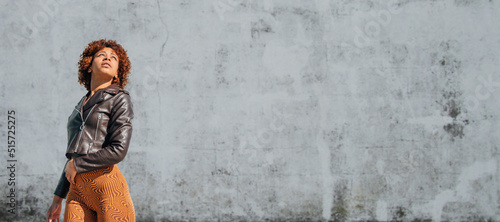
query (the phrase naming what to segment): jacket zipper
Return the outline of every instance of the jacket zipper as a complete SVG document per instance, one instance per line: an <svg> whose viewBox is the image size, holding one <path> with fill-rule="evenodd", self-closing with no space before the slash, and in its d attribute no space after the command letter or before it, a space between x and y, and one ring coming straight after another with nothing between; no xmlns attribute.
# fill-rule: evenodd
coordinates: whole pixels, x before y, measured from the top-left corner
<svg viewBox="0 0 500 222"><path fill-rule="evenodd" d="M98 116L98 118L96 126L95 134L94 141L97 139L97 135L99 124L101 117L101 113L99 113Z"/></svg>
<svg viewBox="0 0 500 222"><path fill-rule="evenodd" d="M94 105L89 112L86 118L82 121L82 125L80 127L80 132L78 137L77 146L76 144L74 151L72 152L76 152L80 142L82 131L83 133L83 129L85 125L85 123L88 118L91 114L95 106L96 105ZM83 120L83 116L82 112L79 111L80 114ZM83 106L82 107L83 109Z"/></svg>

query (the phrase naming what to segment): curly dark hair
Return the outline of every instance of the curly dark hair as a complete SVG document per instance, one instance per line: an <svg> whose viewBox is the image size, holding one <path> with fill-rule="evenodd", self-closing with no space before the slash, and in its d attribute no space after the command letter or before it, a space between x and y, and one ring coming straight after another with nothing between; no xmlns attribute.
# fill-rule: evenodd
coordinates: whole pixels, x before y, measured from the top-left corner
<svg viewBox="0 0 500 222"><path fill-rule="evenodd" d="M127 85L129 72L130 72L131 64L126 51L120 44L113 40L100 39L95 41L90 42L81 55L78 64L79 67L78 72L78 79L79 83L85 87L90 92L91 74L88 69L91 67L94 55L102 49L108 47L114 50L118 57L118 78L113 79L113 83L117 84L122 89Z"/></svg>

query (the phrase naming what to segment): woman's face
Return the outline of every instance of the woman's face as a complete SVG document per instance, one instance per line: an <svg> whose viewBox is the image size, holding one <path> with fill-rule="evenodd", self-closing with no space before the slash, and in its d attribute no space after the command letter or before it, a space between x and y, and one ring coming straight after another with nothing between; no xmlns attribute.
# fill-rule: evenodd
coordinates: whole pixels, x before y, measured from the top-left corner
<svg viewBox="0 0 500 222"><path fill-rule="evenodd" d="M97 52L94 56L91 67L90 67L92 78L97 78L105 80L109 80L118 75L118 71L119 61L117 56L113 49L106 47Z"/></svg>

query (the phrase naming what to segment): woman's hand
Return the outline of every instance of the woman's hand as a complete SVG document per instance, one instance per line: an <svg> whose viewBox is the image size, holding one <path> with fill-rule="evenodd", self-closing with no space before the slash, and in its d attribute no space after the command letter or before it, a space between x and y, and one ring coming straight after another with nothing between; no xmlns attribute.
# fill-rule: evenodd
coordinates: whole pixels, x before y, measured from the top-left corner
<svg viewBox="0 0 500 222"><path fill-rule="evenodd" d="M75 184L75 182L74 180L77 173L76 168L75 169L73 158L67 163L67 164L64 171L66 175L67 180L72 184Z"/></svg>
<svg viewBox="0 0 500 222"><path fill-rule="evenodd" d="M46 222L59 222L60 215L62 207L62 200L64 199L56 195L54 195L54 198L52 203L48 210L47 215Z"/></svg>

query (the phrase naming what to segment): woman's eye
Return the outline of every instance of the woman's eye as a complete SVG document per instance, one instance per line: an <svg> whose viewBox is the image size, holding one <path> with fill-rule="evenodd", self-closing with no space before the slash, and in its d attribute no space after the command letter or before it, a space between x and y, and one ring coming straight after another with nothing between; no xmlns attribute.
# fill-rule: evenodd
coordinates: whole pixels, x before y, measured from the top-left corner
<svg viewBox="0 0 500 222"><path fill-rule="evenodd" d="M117 58L114 56L110 57L117 61Z"/></svg>

